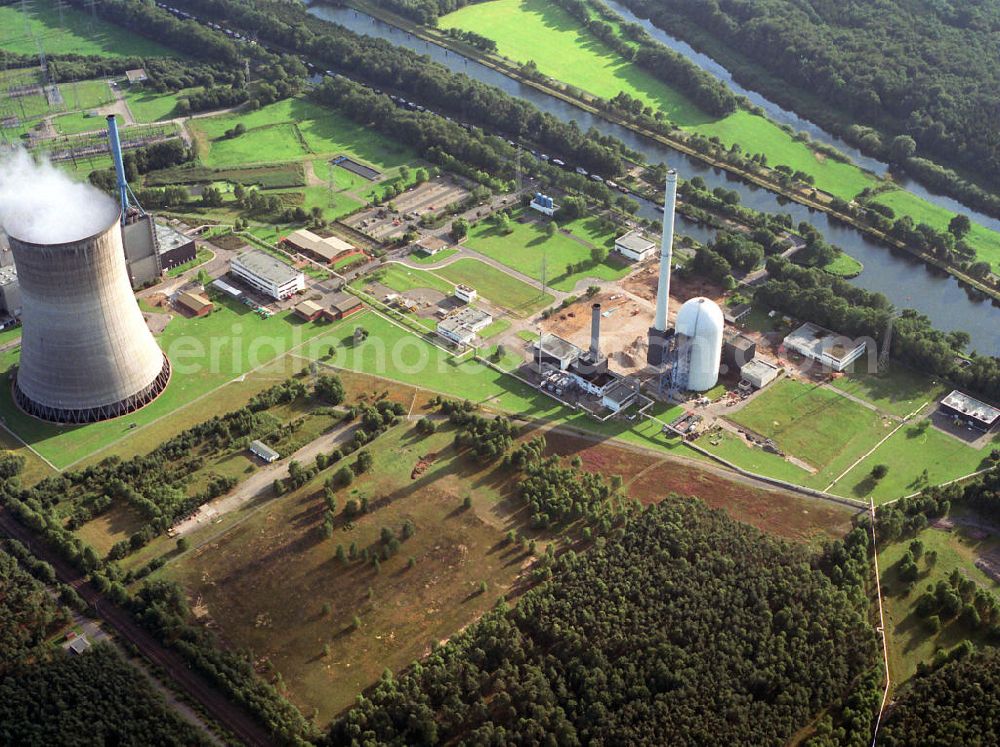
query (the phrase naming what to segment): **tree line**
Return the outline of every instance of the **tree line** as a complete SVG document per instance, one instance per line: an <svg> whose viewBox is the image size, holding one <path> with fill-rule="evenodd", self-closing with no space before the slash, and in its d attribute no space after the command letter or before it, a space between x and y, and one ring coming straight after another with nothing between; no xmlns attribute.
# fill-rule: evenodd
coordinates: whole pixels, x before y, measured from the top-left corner
<svg viewBox="0 0 1000 747"><path fill-rule="evenodd" d="M696 43L706 38L738 51L758 66L729 64L740 81L851 140L869 153L890 161L994 214L1000 211L1000 198L988 190L997 186L1000 146L990 128L981 126L985 118L995 117L999 104L1000 72L995 64L995 30L1000 22L1000 7L989 3L913 3L897 0L874 4L858 0L845 3L797 3L790 0L685 0L667 3L660 0L624 0L633 11ZM953 167L974 174L985 190L928 160L938 159ZM899 136L911 140L916 151L899 155ZM848 117L863 124L853 126Z"/></svg>

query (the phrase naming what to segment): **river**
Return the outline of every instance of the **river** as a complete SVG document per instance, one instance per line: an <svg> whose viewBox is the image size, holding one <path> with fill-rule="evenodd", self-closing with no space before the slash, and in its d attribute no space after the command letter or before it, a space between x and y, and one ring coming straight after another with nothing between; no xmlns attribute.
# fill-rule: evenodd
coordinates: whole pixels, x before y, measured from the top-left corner
<svg viewBox="0 0 1000 747"><path fill-rule="evenodd" d="M380 38L423 54L453 70L526 100L563 121L575 120L583 130L593 128L619 139L651 163L666 162L679 170L683 178L700 175L711 188L721 186L738 192L744 205L763 212L791 214L794 224L805 221L814 226L826 239L863 263L866 270L852 282L866 289L883 293L899 308L914 308L929 318L942 331L963 330L970 334L972 348L983 354L1000 355L1000 309L968 292L952 277L900 251L891 250L870 240L854 228L833 219L826 214L786 200L767 190L744 182L729 174L558 99L472 60L352 9L317 5L309 8L309 12L319 18L339 24L357 33ZM570 164L572 154L551 154L560 156Z"/></svg>

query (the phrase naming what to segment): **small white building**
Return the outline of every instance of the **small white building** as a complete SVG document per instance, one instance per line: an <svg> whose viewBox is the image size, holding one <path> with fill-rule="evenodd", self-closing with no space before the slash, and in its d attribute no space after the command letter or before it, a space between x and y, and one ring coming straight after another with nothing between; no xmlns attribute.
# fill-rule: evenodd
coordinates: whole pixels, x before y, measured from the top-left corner
<svg viewBox="0 0 1000 747"><path fill-rule="evenodd" d="M305 288L304 274L276 258L260 250L249 250L232 259L230 266L231 273L261 292L276 300L286 299Z"/></svg>
<svg viewBox="0 0 1000 747"><path fill-rule="evenodd" d="M647 238L637 230L632 230L615 240L615 250L630 260L640 262L652 256L656 249L656 244Z"/></svg>
<svg viewBox="0 0 1000 747"><path fill-rule="evenodd" d="M856 341L814 324L807 322L787 336L783 342L784 346L837 372L842 372L865 353L867 344L863 341Z"/></svg>
<svg viewBox="0 0 1000 747"><path fill-rule="evenodd" d="M280 458L280 454L276 451L259 440L254 440L250 445L249 449L252 454L266 463L272 463L276 461Z"/></svg>
<svg viewBox="0 0 1000 747"><path fill-rule="evenodd" d="M634 402L638 395L638 388L634 382L629 379L618 379L605 390L602 399L602 405L616 413L626 408Z"/></svg>
<svg viewBox="0 0 1000 747"><path fill-rule="evenodd" d="M743 365L740 369L741 379L747 382L753 387L757 389L762 389L776 379L780 372L778 367L764 360L755 358Z"/></svg>
<svg viewBox="0 0 1000 747"><path fill-rule="evenodd" d="M455 313L445 318L437 325L437 334L449 341L461 345L469 345L474 341L477 333L492 323L493 319L492 315L479 309L471 307L466 307Z"/></svg>
<svg viewBox="0 0 1000 747"><path fill-rule="evenodd" d="M235 299L240 299L243 295L244 292L221 279L216 279L212 281L211 286L217 289Z"/></svg>
<svg viewBox="0 0 1000 747"><path fill-rule="evenodd" d="M455 288L454 296L465 303L472 303L478 298L478 292L473 288L464 284L458 284Z"/></svg>

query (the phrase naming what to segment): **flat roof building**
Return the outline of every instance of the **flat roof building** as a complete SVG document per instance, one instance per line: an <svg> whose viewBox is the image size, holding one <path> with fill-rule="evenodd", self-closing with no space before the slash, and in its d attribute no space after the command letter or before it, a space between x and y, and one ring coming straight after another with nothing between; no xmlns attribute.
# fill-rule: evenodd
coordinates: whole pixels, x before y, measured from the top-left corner
<svg viewBox="0 0 1000 747"><path fill-rule="evenodd" d="M243 291L235 287L220 278L212 281L211 286L219 290L232 298L239 299L243 296Z"/></svg>
<svg viewBox="0 0 1000 747"><path fill-rule="evenodd" d="M178 294L175 300L176 304L182 309L194 317L202 317L207 315L213 310L214 306L212 302L204 295L185 291Z"/></svg>
<svg viewBox="0 0 1000 747"><path fill-rule="evenodd" d="M638 395L638 387L636 383L630 379L622 378L614 381L604 392L602 398L602 405L615 412L618 412L627 407L635 400Z"/></svg>
<svg viewBox="0 0 1000 747"><path fill-rule="evenodd" d="M949 416L960 419L975 429L986 432L1000 422L1000 409L994 407L961 392L953 389L940 403L940 410Z"/></svg>
<svg viewBox="0 0 1000 747"><path fill-rule="evenodd" d="M432 256L447 248L448 244L440 238L433 236L426 236L414 243L414 249L425 256Z"/></svg>
<svg viewBox="0 0 1000 747"><path fill-rule="evenodd" d="M154 227L159 256L161 270L167 270L193 260L196 258L197 249L196 240L168 225L164 225L158 222L154 222Z"/></svg>
<svg viewBox="0 0 1000 747"><path fill-rule="evenodd" d="M856 341L814 324L807 322L784 338L784 346L837 372L842 372L866 352L866 343Z"/></svg>
<svg viewBox="0 0 1000 747"><path fill-rule="evenodd" d="M492 323L493 319L491 314L473 307L464 307L458 312L447 317L437 324L437 333L449 341L464 345L468 345L474 340L477 333Z"/></svg>
<svg viewBox="0 0 1000 747"><path fill-rule="evenodd" d="M627 258L634 261L642 261L653 255L656 249L656 244L647 238L639 230L633 230L615 239L615 250Z"/></svg>
<svg viewBox="0 0 1000 747"><path fill-rule="evenodd" d="M261 292L276 300L286 299L305 288L304 274L263 251L252 249L232 259L230 266L232 274Z"/></svg>
<svg viewBox="0 0 1000 747"><path fill-rule="evenodd" d="M304 254L320 262L329 263L345 252L353 252L356 248L351 244L335 236L322 238L307 229L299 229L286 236L283 242L297 252Z"/></svg>
<svg viewBox="0 0 1000 747"><path fill-rule="evenodd" d="M746 363L739 369L741 378L755 388L760 390L775 380L780 372L778 367L766 361L759 359L753 359Z"/></svg>
<svg viewBox="0 0 1000 747"><path fill-rule="evenodd" d="M455 287L455 291L454 295L460 300L466 303L471 303L477 299L479 293L473 288L463 284L459 284Z"/></svg>
<svg viewBox="0 0 1000 747"><path fill-rule="evenodd" d="M148 78L147 74L144 68L138 68L134 69L126 70L126 76L127 80L130 85L137 83L145 82Z"/></svg>
<svg viewBox="0 0 1000 747"><path fill-rule="evenodd" d="M552 333L543 333L538 341L534 342L534 358L536 363L551 365L561 370L565 371L581 357L583 353L582 349L570 342Z"/></svg>

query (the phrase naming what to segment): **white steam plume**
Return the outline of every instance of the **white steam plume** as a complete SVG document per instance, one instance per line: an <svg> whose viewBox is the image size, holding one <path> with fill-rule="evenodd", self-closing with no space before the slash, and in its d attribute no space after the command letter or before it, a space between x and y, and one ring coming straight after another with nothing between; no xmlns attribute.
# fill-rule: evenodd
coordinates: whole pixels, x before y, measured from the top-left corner
<svg viewBox="0 0 1000 747"><path fill-rule="evenodd" d="M20 148L0 156L0 224L7 234L31 243L48 244L65 243L89 237L107 228L115 219L118 213L117 203L92 185L75 181L45 160L37 164L26 150Z"/></svg>

